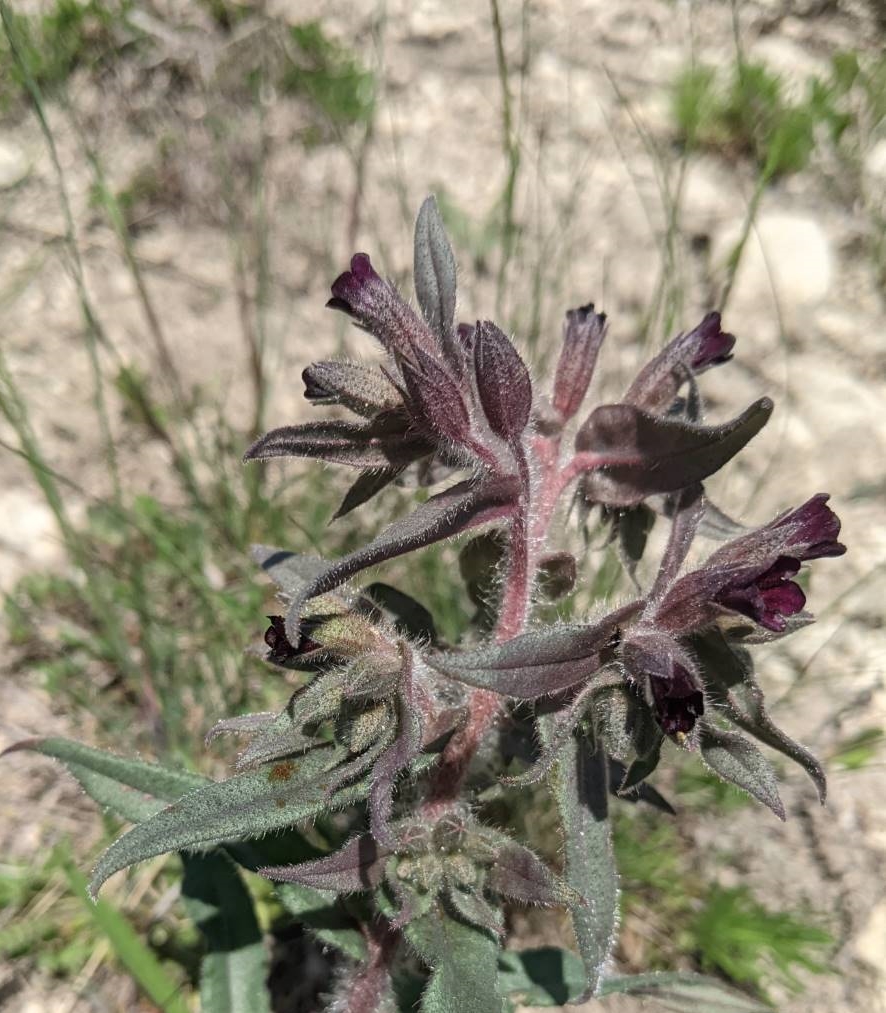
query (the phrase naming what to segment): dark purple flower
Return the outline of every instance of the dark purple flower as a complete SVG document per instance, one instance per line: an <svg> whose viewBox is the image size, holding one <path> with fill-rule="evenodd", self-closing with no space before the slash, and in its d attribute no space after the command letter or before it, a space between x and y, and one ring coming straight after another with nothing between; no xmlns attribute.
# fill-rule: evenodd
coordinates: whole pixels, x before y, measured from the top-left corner
<svg viewBox="0 0 886 1013"><path fill-rule="evenodd" d="M684 649L673 638L655 631L636 634L625 641L622 650L622 658L628 675L638 686L648 686L657 720L663 732L668 735L687 735L692 731L698 718L704 714L704 694L701 680L694 672L694 664Z"/></svg>
<svg viewBox="0 0 886 1013"><path fill-rule="evenodd" d="M781 633L788 628L787 618L802 611L806 597L793 579L803 562L817 558L843 555L846 547L836 540L840 530L840 520L827 505L828 495L818 494L796 509L782 515L766 525L724 545L709 558L703 567L674 581L652 608L653 620L659 627L678 635L693 633L713 624L725 609L745 616L772 632Z"/></svg>
<svg viewBox="0 0 886 1013"><path fill-rule="evenodd" d="M668 735L689 734L693 729L697 719L704 715L704 697L687 670L678 664L674 666L670 680L654 678L650 682L657 720L663 732Z"/></svg>
<svg viewBox="0 0 886 1013"><path fill-rule="evenodd" d="M596 313L594 303L567 311L564 326L563 344L555 376L552 399L554 408L565 423L578 411L585 396L592 378L600 348L606 333L607 319L605 313Z"/></svg>
<svg viewBox="0 0 886 1013"><path fill-rule="evenodd" d="M735 341L734 335L722 331L720 313L712 312L707 315L696 328L687 333L678 335L653 359L643 368L629 388L622 400L652 413L665 413L671 407L681 386L694 375L709 368L729 361Z"/></svg>
<svg viewBox="0 0 886 1013"><path fill-rule="evenodd" d="M368 254L358 253L353 256L350 270L343 273L331 285L332 297L327 303L327 307L343 311L357 320L360 325L375 336L386 350L392 354L410 356L414 347L421 347L433 355L437 348L437 339L427 325L399 294L393 285L379 276L372 266Z"/></svg>
<svg viewBox="0 0 886 1013"><path fill-rule="evenodd" d="M267 616L271 624L265 632L264 640L269 649L266 660L276 665L285 665L289 662L322 649L322 645L310 639L309 632L310 624L306 622L298 641L298 646L294 647L288 638L285 629L285 621L283 615Z"/></svg>
<svg viewBox="0 0 886 1013"><path fill-rule="evenodd" d="M767 570L744 586L729 585L715 597L718 603L731 610L747 616L773 632L783 632L787 626L786 618L803 610L806 599L802 589L790 579L798 573L801 564L798 559L783 555Z"/></svg>

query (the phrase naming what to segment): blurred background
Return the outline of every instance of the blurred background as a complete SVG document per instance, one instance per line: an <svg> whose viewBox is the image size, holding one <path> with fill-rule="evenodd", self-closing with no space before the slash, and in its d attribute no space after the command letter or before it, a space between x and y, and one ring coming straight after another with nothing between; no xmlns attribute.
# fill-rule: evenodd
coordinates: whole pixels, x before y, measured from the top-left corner
<svg viewBox="0 0 886 1013"><path fill-rule="evenodd" d="M785 825L673 753L657 784L679 805L677 820L631 810L616 823L625 892L617 962L626 969L691 968L717 974L794 1013L886 1010L886 775L884 771L886 543L886 8L881 0L621 0L491 0L236 3L232 0L1 0L0 86L0 589L3 593L0 748L33 734L57 734L222 775L226 761L201 738L219 715L281 707L287 692L244 647L260 636L271 600L246 556L253 540L334 555L357 544L409 499L395 489L359 520L327 526L349 476L311 465L243 469L239 457L257 432L308 418L299 372L310 360L342 353L372 357L374 346L341 315L324 310L330 283L359 249L411 296L412 223L424 195L435 192L459 258L462 318L495 317L541 371L556 352L564 310L593 300L612 319L596 394L616 396L646 355L715 307L738 338L735 363L704 378L710 419L727 418L764 393L778 406L770 427L711 484L717 505L752 525L821 491L831 491L850 553L815 572L808 590L818 624L756 656L774 718L827 762L832 794L824 811L801 771L784 766ZM0 824L0 1007L19 1013L151 1010L151 957L190 1009L200 945L178 907L176 859L157 860L115 878L104 894L120 918L101 917L82 899L78 876L118 829L48 762L18 754L4 760ZM448 638L466 628L473 606L454 579L455 549L431 549L385 573L431 607ZM291 950L300 935L258 880L253 886L273 952L277 1010L305 1009L297 990L322 989L322 959L305 949L294 983ZM621 577L613 551L590 539L584 593L618 595ZM528 916L514 930L530 946L548 931Z"/></svg>

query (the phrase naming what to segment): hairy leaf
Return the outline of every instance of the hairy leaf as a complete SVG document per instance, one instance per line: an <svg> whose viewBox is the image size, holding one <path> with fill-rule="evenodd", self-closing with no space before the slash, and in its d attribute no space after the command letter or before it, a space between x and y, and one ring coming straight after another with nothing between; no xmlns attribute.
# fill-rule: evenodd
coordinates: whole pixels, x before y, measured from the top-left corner
<svg viewBox="0 0 886 1013"><path fill-rule="evenodd" d="M595 993L615 942L618 916L618 879L613 850L608 812L607 764L602 749L593 750L593 745L583 738L572 737L563 748L550 780L563 832L565 861L564 879L583 899L583 903L571 905L573 925L585 969L585 990L573 1001L581 1001ZM546 735L546 722L541 720L539 726L543 741Z"/></svg>
<svg viewBox="0 0 886 1013"><path fill-rule="evenodd" d="M403 469L398 467L386 469L365 470L350 486L337 510L333 515L332 520L339 519L365 503L397 479Z"/></svg>
<svg viewBox="0 0 886 1013"><path fill-rule="evenodd" d="M340 850L322 858L294 865L262 867L259 871L263 876L276 881L299 884L317 889L343 893L358 892L377 887L382 880L386 863L392 852L380 846L369 834L350 839Z"/></svg>
<svg viewBox="0 0 886 1013"><path fill-rule="evenodd" d="M824 805L827 792L825 772L818 760L804 747L793 740L775 725L765 709L763 692L754 678L753 664L749 653L742 648L730 645L719 631L712 630L691 640L693 650L702 668L709 693L716 705L737 725L760 741L793 760L805 769L817 788L820 801Z"/></svg>
<svg viewBox="0 0 886 1013"><path fill-rule="evenodd" d="M498 981L499 942L494 935L455 919L439 903L427 914L410 922L405 928L407 938L424 962L432 968L432 974L422 999L421 1013L502 1013L503 1003Z"/></svg>
<svg viewBox="0 0 886 1013"><path fill-rule="evenodd" d="M520 436L528 423L532 408L532 384L527 367L507 336L491 321L477 323L473 346L477 389L483 409L492 431L502 438L513 441Z"/></svg>
<svg viewBox="0 0 886 1013"><path fill-rule="evenodd" d="M446 895L448 900L458 916L470 924L501 937L504 933L504 919L503 912L499 909L494 907L476 892L451 886Z"/></svg>
<svg viewBox="0 0 886 1013"><path fill-rule="evenodd" d="M396 703L398 711L398 731L395 739L386 749L374 766L372 773L372 785L369 798L371 833L380 844L390 847L394 846L395 839L389 825L393 804L394 789L398 775L408 767L422 749L422 726L419 709L414 697L412 659L410 652L404 649L400 691Z"/></svg>
<svg viewBox="0 0 886 1013"><path fill-rule="evenodd" d="M139 822L146 819L163 808L164 804L178 798L185 793L211 783L205 777L182 770L174 770L152 763L136 759L127 759L61 738L34 738L17 743L5 751L3 755L19 750L32 750L62 762L91 798L128 821Z"/></svg>
<svg viewBox="0 0 886 1013"><path fill-rule="evenodd" d="M323 361L314 363L305 369L302 374L305 385L305 397L314 404L329 405L341 405L362 416L372 418L381 412L395 409L403 403L400 393L380 367L345 361Z"/></svg>
<svg viewBox="0 0 886 1013"><path fill-rule="evenodd" d="M303 605L307 599L337 587L362 570L403 554L434 543L483 524L505 522L512 513L517 496L517 485L514 479L486 480L482 483L462 482L432 497L415 509L412 514L392 524L366 545L341 559L317 566L316 576L292 596L292 603L286 621L286 632L290 642L297 643Z"/></svg>
<svg viewBox="0 0 886 1013"><path fill-rule="evenodd" d="M617 976L605 979L601 984L599 992L600 996L623 994L645 997L655 1000L657 1007L675 1013L772 1013L771 1007L729 987L716 979L687 972L668 973L658 972L648 974Z"/></svg>
<svg viewBox="0 0 886 1013"><path fill-rule="evenodd" d="M331 420L282 427L273 430L260 438L245 452L244 461L261 460L283 457L305 457L367 469L401 469L411 462L433 450L433 445L411 431L405 415L395 412L386 412L365 423Z"/></svg>
<svg viewBox="0 0 886 1013"><path fill-rule="evenodd" d="M414 360L402 359L400 366L409 397L408 407L417 427L425 431L429 430L445 439L458 443L468 440L471 428L471 420L457 379L436 358L417 348L414 353Z"/></svg>
<svg viewBox="0 0 886 1013"><path fill-rule="evenodd" d="M594 624L553 627L523 634L503 643L486 646L470 651L433 654L426 658L428 664L466 684L522 699L531 700L565 689L583 680L592 678L602 666L601 653L613 644L620 625L635 615L642 606L642 602L635 602L614 611Z"/></svg>
<svg viewBox="0 0 886 1013"><path fill-rule="evenodd" d="M212 852L201 855L185 855L182 894L186 910L204 937L206 949L201 965L200 982L201 1009L215 1013L270 1013L270 998L266 985L268 973L268 957L249 893L233 863L223 853Z"/></svg>
<svg viewBox="0 0 886 1013"><path fill-rule="evenodd" d="M222 781L203 785L138 825L118 839L101 857L94 871L90 889L94 897L110 875L135 863L169 852L202 847L244 837L257 837L313 817L319 813L342 808L366 797L370 784L366 778L328 796L326 782L330 770L341 760L343 753L339 748L319 748L298 759L286 760Z"/></svg>
<svg viewBox="0 0 886 1013"><path fill-rule="evenodd" d="M456 300L456 262L434 196L428 196L422 204L416 222L414 240L414 281L417 297L423 316L433 331L446 341L453 335Z"/></svg>
<svg viewBox="0 0 886 1013"><path fill-rule="evenodd" d="M503 896L521 903L545 905L566 904L582 904L581 896L548 868L540 858L527 848L509 839L496 848L494 862L489 871L486 882L489 889Z"/></svg>
<svg viewBox="0 0 886 1013"><path fill-rule="evenodd" d="M717 471L741 450L766 425L774 406L769 398L761 398L731 422L712 427L686 424L651 414L628 404L603 405L594 410L575 438L578 451L599 456L604 466L585 475L585 498L612 506L632 506L651 494L670 492L695 484Z"/></svg>
<svg viewBox="0 0 886 1013"><path fill-rule="evenodd" d="M705 765L724 781L734 784L764 804L781 820L786 820L785 810L778 793L775 773L770 763L752 743L739 734L715 728L704 724L701 729L700 746L701 755Z"/></svg>

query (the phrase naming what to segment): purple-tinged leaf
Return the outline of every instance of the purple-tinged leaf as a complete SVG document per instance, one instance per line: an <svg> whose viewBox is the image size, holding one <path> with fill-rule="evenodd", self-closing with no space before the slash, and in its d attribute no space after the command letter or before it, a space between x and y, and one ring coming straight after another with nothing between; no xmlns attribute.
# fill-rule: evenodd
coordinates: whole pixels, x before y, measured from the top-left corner
<svg viewBox="0 0 886 1013"><path fill-rule="evenodd" d="M606 666L575 693L573 697L557 709L545 713L544 719L546 723L545 742L536 761L524 773L511 777L501 777L502 783L512 787L519 787L537 783L547 776L563 748L590 706L595 695L603 689L623 685L624 679L617 666Z"/></svg>
<svg viewBox="0 0 886 1013"><path fill-rule="evenodd" d="M441 339L442 347L451 354L454 349L453 336L456 301L456 264L454 255L434 196L428 196L422 204L416 222L414 238L414 281L417 298L424 318L430 327Z"/></svg>
<svg viewBox="0 0 886 1013"><path fill-rule="evenodd" d="M700 750L702 759L706 766L722 780L737 786L765 805L783 822L786 818L785 809L778 793L775 773L770 763L753 744L738 733L723 730L704 723L701 727Z"/></svg>
<svg viewBox="0 0 886 1013"><path fill-rule="evenodd" d="M398 734L373 767L372 786L369 799L371 835L383 846L391 847L395 846L395 838L390 826L390 818L393 807L393 796L397 776L409 766L422 749L422 725L413 685L413 664L411 652L407 647L402 652L403 664L400 689L397 699L398 719Z"/></svg>
<svg viewBox="0 0 886 1013"><path fill-rule="evenodd" d="M481 404L490 427L495 434L509 441L517 440L527 426L532 408L532 387L528 369L508 337L491 321L478 322L475 333L473 350L477 389Z"/></svg>
<svg viewBox="0 0 886 1013"><path fill-rule="evenodd" d="M575 415L584 399L593 375L599 351L605 336L607 324L605 314L595 312L594 303L567 312L564 327L563 345L556 371L553 392L553 406L564 423Z"/></svg>
<svg viewBox="0 0 886 1013"><path fill-rule="evenodd" d="M366 424L332 420L278 428L268 433L255 442L244 455L244 461L261 460L284 457L305 457L367 469L400 469L418 458L431 452L434 446L410 430L407 419L401 413L389 412L378 416Z"/></svg>
<svg viewBox="0 0 886 1013"><path fill-rule="evenodd" d="M612 506L632 506L652 494L675 491L697 483L717 471L743 448L766 425L774 406L769 398L762 398L731 422L712 427L691 425L656 416L628 404L602 405L593 412L576 435L576 450L599 457L604 464L585 475L583 491L586 499Z"/></svg>
<svg viewBox="0 0 886 1013"><path fill-rule="evenodd" d="M401 467L388 469L368 470L363 472L349 488L342 501L331 519L336 520L344 516L365 503L390 484L403 472Z"/></svg>
<svg viewBox="0 0 886 1013"><path fill-rule="evenodd" d="M653 600L662 593L676 578L687 556L707 506L702 487L698 484L679 490L675 495L668 542L660 564L659 570L649 596Z"/></svg>
<svg viewBox="0 0 886 1013"><path fill-rule="evenodd" d="M485 646L471 651L431 654L425 659L431 666L466 684L520 699L531 700L560 691L594 676L605 662L601 657L606 650L615 646L621 625L631 620L643 606L639 600L617 609L594 624L560 626L529 632L502 643Z"/></svg>
<svg viewBox="0 0 886 1013"><path fill-rule="evenodd" d="M628 792L641 784L658 766L660 759L661 748L664 738L664 734L660 731L650 749L644 754L637 757L626 770L617 787L617 793Z"/></svg>
<svg viewBox="0 0 886 1013"><path fill-rule="evenodd" d="M677 336L652 360L643 368L622 399L630 404L656 414L663 413L669 409L683 383L699 372L730 360L735 337L722 331L720 313L713 312L707 315L694 330Z"/></svg>
<svg viewBox="0 0 886 1013"><path fill-rule="evenodd" d="M636 578L636 569L644 554L648 538L657 518L655 512L644 503L640 503L633 507L612 511L612 521L618 554L622 565L636 587L640 588Z"/></svg>
<svg viewBox="0 0 886 1013"><path fill-rule="evenodd" d="M470 435L471 424L470 417L457 381L437 360L420 349L416 349L413 360L402 358L400 365L409 398L408 408L417 428L423 431L429 430L445 439L458 443L466 441Z"/></svg>
<svg viewBox="0 0 886 1013"><path fill-rule="evenodd" d="M503 842L496 848L493 863L487 875L486 884L489 889L502 896L520 903L543 905L583 904L583 900L580 895L547 867L541 859L530 850L514 841Z"/></svg>
<svg viewBox="0 0 886 1013"><path fill-rule="evenodd" d="M345 312L376 337L384 348L393 355L409 355L414 347L422 347L432 355L436 347L435 335L399 294L391 283L382 279L373 268L368 255L359 252L351 260L350 270L343 273L332 284L332 298L327 303L327 307Z"/></svg>
<svg viewBox="0 0 886 1013"><path fill-rule="evenodd" d="M565 881L584 901L570 907L577 942L585 968L585 991L570 1001L579 1002L595 994L615 942L618 916L618 877L614 856L608 812L608 769L603 750L593 751L593 745L583 738L571 737L563 748L550 780L563 832ZM542 718L539 728L544 744L547 724Z"/></svg>
<svg viewBox="0 0 886 1013"><path fill-rule="evenodd" d="M796 762L806 770L816 787L821 804L825 804L827 789L825 771L811 752L793 740L775 725L765 709L764 695L754 677L753 663L749 652L729 643L719 631L711 630L702 635L692 638L691 645L703 672L709 695L714 705L734 723L760 741Z"/></svg>
<svg viewBox="0 0 886 1013"><path fill-rule="evenodd" d="M377 887L382 881L387 860L392 853L389 849L383 848L367 833L349 841L338 851L318 859L293 865L271 866L260 868L259 873L269 879L282 882L295 883L316 889L332 891L339 894L363 891Z"/></svg>
<svg viewBox="0 0 886 1013"><path fill-rule="evenodd" d="M312 364L303 370L302 376L305 386L305 398L315 405L341 405L366 418L372 418L381 412L395 410L402 405L401 394L380 367L345 361L320 361Z"/></svg>
<svg viewBox="0 0 886 1013"><path fill-rule="evenodd" d="M488 523L504 523L512 516L518 494L517 479L505 478L484 481L480 483L466 482L460 483L434 496L416 508L409 516L393 523L368 544L341 559L331 562L319 561L315 578L300 589L300 594L292 596L292 604L287 616L286 631L291 642L297 642L303 606L307 599L336 588L361 570Z"/></svg>
<svg viewBox="0 0 886 1013"><path fill-rule="evenodd" d="M446 898L460 917L470 924L478 927L500 937L504 935L504 920L503 913L498 909L494 908L481 896L475 892L451 885L446 894Z"/></svg>

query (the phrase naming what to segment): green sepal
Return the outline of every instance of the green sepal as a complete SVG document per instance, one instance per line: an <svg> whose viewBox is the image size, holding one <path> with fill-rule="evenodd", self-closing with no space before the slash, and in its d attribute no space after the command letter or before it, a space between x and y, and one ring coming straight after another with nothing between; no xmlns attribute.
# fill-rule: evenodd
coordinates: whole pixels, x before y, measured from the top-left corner
<svg viewBox="0 0 886 1013"><path fill-rule="evenodd" d="M183 855L184 871L182 894L186 910L204 936L206 951L201 964L200 983L201 1008L212 1013L270 1013L270 998L267 990L268 956L254 911L252 899L232 861L219 851L198 855Z"/></svg>

